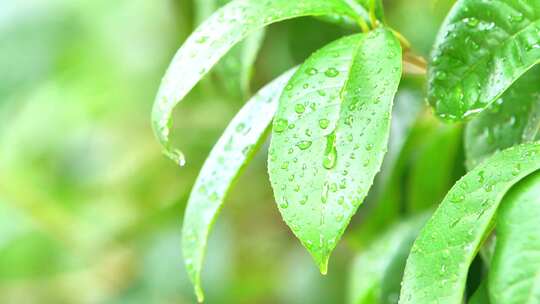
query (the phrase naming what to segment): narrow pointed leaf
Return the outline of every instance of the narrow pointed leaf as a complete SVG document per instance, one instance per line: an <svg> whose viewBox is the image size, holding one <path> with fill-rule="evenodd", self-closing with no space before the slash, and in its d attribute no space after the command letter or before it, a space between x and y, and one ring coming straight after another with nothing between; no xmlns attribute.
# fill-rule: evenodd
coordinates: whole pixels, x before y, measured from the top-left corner
<svg viewBox="0 0 540 304"><path fill-rule="evenodd" d="M155 134L164 148L164 153L182 166L185 162L185 158L180 150L173 148L169 140L171 120L171 115L174 108L212 67L235 45L250 34L272 23L297 17L307 16L342 15L357 18L354 10L343 0L305 0L301 1L279 0L234 0L215 13L192 34L178 51L174 57L163 79L154 104L152 116L152 121Z"/></svg>
<svg viewBox="0 0 540 304"><path fill-rule="evenodd" d="M465 147L467 166L469 169L473 167L496 151L501 150L522 143L534 141L537 137L540 126L540 86L540 69L534 68L528 72L522 77L494 103L485 111L480 114L467 124L465 136Z"/></svg>
<svg viewBox="0 0 540 304"><path fill-rule="evenodd" d="M279 97L281 92L292 75L294 69L284 74L257 93L241 110L230 123L217 143L212 150L199 175L191 193L184 216L182 243L184 257L189 276L194 285L197 296L202 301L203 295L200 280L201 271L209 232L219 212L228 191L244 167L256 152L260 143L265 139L264 135L274 115Z"/></svg>
<svg viewBox="0 0 540 304"><path fill-rule="evenodd" d="M269 174L278 206L285 221L314 258L322 273L326 272L328 259L351 218L367 193L380 166L387 147L393 98L399 84L401 73L401 47L390 31L381 28L366 34L349 36L332 43L313 54L294 75L281 96L273 127L273 133L269 155Z"/></svg>
<svg viewBox="0 0 540 304"><path fill-rule="evenodd" d="M515 184L526 176L540 168L540 144L534 143L513 147L496 154L465 175L450 191L432 217L424 227L415 242L408 259L399 303L430 304L434 303L457 304L462 303L468 270L483 241L490 231L498 207L505 193Z"/></svg>
<svg viewBox="0 0 540 304"><path fill-rule="evenodd" d="M497 241L489 275L489 286L491 302L495 304L533 304L540 303L540 231L538 226L540 221L540 173L536 172L513 187L504 199L497 218Z"/></svg>
<svg viewBox="0 0 540 304"><path fill-rule="evenodd" d="M227 55L225 55L215 67L215 73L220 83L228 94L234 98L244 101L250 92L250 83L253 66L255 62L257 54L262 44L265 33L264 29L257 31L235 46L231 50ZM232 0L197 0L196 3L198 23L202 23L217 10Z"/></svg>
<svg viewBox="0 0 540 304"><path fill-rule="evenodd" d="M459 120L481 111L498 99L517 79L540 60L540 1L506 0L481 1L477 0L459 0L454 6L440 30L435 46L429 70L429 86L428 99L441 117L452 120Z"/></svg>

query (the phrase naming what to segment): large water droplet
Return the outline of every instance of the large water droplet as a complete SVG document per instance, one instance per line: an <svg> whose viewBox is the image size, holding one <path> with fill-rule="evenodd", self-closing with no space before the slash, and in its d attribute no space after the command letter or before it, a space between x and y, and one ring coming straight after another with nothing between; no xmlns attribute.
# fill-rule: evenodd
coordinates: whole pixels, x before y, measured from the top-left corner
<svg viewBox="0 0 540 304"><path fill-rule="evenodd" d="M287 128L288 124L287 120L283 119L280 118L279 120L278 118L274 124L274 131L278 133L280 133L284 131Z"/></svg>
<svg viewBox="0 0 540 304"><path fill-rule="evenodd" d="M304 113L305 109L305 106L303 104L299 103L295 105L295 112L299 114L300 114Z"/></svg>
<svg viewBox="0 0 540 304"><path fill-rule="evenodd" d="M339 75L339 71L335 68L331 67L326 70L324 74L328 77L333 78L338 76Z"/></svg>
<svg viewBox="0 0 540 304"><path fill-rule="evenodd" d="M326 203L328 199L328 195L330 186L328 182L325 182L323 185L323 187L321 197L321 201L324 205Z"/></svg>
<svg viewBox="0 0 540 304"><path fill-rule="evenodd" d="M337 152L335 144L335 138L336 140L335 132L333 132L327 136L327 140L326 147L324 154L323 163L323 167L327 169L331 169L335 167L337 160Z"/></svg>
<svg viewBox="0 0 540 304"><path fill-rule="evenodd" d="M312 144L312 142L311 141L303 140L305 141L300 141L297 145L301 150L305 150L309 148Z"/></svg>
<svg viewBox="0 0 540 304"><path fill-rule="evenodd" d="M319 123L320 128L324 129L328 128L329 124L329 120L327 119L321 119L320 118Z"/></svg>

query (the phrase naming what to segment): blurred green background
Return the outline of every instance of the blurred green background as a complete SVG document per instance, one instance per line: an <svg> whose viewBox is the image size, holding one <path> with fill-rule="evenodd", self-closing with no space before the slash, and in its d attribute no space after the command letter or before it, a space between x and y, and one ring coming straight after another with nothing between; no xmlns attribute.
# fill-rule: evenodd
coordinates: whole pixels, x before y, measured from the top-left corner
<svg viewBox="0 0 540 304"><path fill-rule="evenodd" d="M150 111L160 79L176 50L209 8L204 0L93 0L1 0L0 5L0 303L194 303L195 299L184 269L180 248L180 235L183 211L189 191L206 156L226 125L245 100L227 92L215 75L208 77L188 97L176 114L175 139L183 148L188 158L187 166L180 168L163 156L150 127ZM354 257L372 236L360 228L362 221L369 213L370 203L364 205L331 259L329 275L322 277L307 253L294 238L280 217L273 199L266 172L266 152L264 148L248 168L231 194L211 236L203 279L208 303L344 303L347 297L349 272ZM290 67L301 62L314 50L350 31L316 19L302 18L269 27L255 66L252 88L256 89ZM411 41L415 52L427 58L438 27L449 7L449 0L385 0L388 22ZM422 103L423 80L411 79L404 82L406 97ZM428 136L449 131L423 110L422 123L415 128L433 130ZM451 184L458 169L450 172L439 192ZM414 167L415 155L407 158L405 168ZM405 141L398 133L392 140Z"/></svg>

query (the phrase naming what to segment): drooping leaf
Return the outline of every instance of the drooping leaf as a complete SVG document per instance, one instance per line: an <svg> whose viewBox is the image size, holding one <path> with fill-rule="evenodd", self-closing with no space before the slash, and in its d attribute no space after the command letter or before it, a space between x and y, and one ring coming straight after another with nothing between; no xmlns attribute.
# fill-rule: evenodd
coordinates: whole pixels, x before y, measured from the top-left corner
<svg viewBox="0 0 540 304"><path fill-rule="evenodd" d="M387 231L356 257L350 276L349 291L349 303L357 304L387 303L392 297L389 291L396 286L388 286L390 279L397 279L396 283L398 287L403 272L403 268L407 255L418 232L427 219L426 215L421 215L394 225ZM399 294L399 288L395 296L395 302Z"/></svg>
<svg viewBox="0 0 540 304"><path fill-rule="evenodd" d="M328 0L324 1L314 0L295 1L285 0L234 0L216 12L191 35L177 52L168 69L163 79L154 104L152 116L153 129L157 137L164 148L164 153L182 166L185 162L184 155L179 149L173 148L169 140L172 110L184 98L199 81L232 47L250 34L272 23L301 16L342 15L356 18L355 11L345 2L349 0Z"/></svg>
<svg viewBox="0 0 540 304"><path fill-rule="evenodd" d="M256 94L241 110L230 123L217 143L212 150L201 171L190 195L184 217L182 243L184 257L189 276L194 285L198 299L202 302L203 296L200 280L200 276L209 232L218 214L229 189L245 166L258 149L259 144L265 139L264 135L269 126L275 112L280 94L295 70L292 70L284 74L269 84Z"/></svg>
<svg viewBox="0 0 540 304"><path fill-rule="evenodd" d="M465 149L467 161L467 167L471 169L484 159L489 156L495 151L504 149L520 143L529 142L536 139L540 128L540 88L538 85L540 82L540 68L533 68L523 76L494 103L485 111L480 114L467 124L465 136Z"/></svg>
<svg viewBox="0 0 540 304"><path fill-rule="evenodd" d="M415 242L408 259L399 303L412 303L416 304L433 303L458 304L462 303L468 269L481 245L490 232L495 213L504 195L510 188L524 177L540 168L540 143L518 145L496 154L465 175L450 191L432 217L424 227Z"/></svg>
<svg viewBox="0 0 540 304"><path fill-rule="evenodd" d="M540 303L540 232L539 228L540 218L540 173L536 172L523 180L511 189L504 199L497 218L497 241L489 275L489 288L491 303L496 304L529 304Z"/></svg>
<svg viewBox="0 0 540 304"><path fill-rule="evenodd" d="M273 132L269 155L269 173L276 200L283 218L313 257L322 273L326 273L328 258L351 218L367 193L380 166L387 147L393 98L398 86L401 74L401 47L390 31L381 28L368 33L349 36L332 43L313 54L301 67L292 78L281 96L273 127Z"/></svg>
<svg viewBox="0 0 540 304"><path fill-rule="evenodd" d="M540 60L540 1L536 0L525 1L521 0L493 0L489 1L469 0L459 0L448 15L438 35L429 70L429 87L428 98L439 116L452 120L459 120L481 111L498 99L517 79Z"/></svg>
<svg viewBox="0 0 540 304"><path fill-rule="evenodd" d="M219 82L230 96L242 101L250 94L250 82L252 74L252 69L258 52L261 46L265 33L264 28L254 33L232 48L228 54L223 57L214 69ZM198 23L202 23L217 10L232 0L196 0L196 10Z"/></svg>

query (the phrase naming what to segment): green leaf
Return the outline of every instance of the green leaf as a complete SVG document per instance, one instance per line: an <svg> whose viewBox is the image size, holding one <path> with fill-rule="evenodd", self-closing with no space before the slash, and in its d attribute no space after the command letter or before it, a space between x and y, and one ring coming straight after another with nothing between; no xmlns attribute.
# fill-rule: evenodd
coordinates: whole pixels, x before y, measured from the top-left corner
<svg viewBox="0 0 540 304"><path fill-rule="evenodd" d="M382 0L357 0L361 5L369 11L369 14L376 18L378 20L382 22L386 21L385 20L384 13L384 9Z"/></svg>
<svg viewBox="0 0 540 304"><path fill-rule="evenodd" d="M328 259L351 218L367 193L380 166L387 147L393 98L399 84L401 73L401 47L390 31L381 28L371 32L346 37L332 43L313 54L301 67L290 81L281 97L273 127L273 133L269 155L269 174L279 208L284 220L312 255L322 273L326 272Z"/></svg>
<svg viewBox="0 0 540 304"><path fill-rule="evenodd" d="M540 68L534 68L528 72L522 77L494 103L485 111L480 114L467 125L465 136L465 147L467 166L469 169L475 166L484 159L496 151L504 149L520 143L530 142L536 139L540 128L540 100L538 84L540 81Z"/></svg>
<svg viewBox="0 0 540 304"><path fill-rule="evenodd" d="M401 295L399 303L430 304L434 303L457 304L462 303L468 269L478 250L490 231L495 213L504 195L510 188L524 177L540 168L540 143L518 145L496 154L465 175L450 191L432 217L424 227L414 244L407 262Z"/></svg>
<svg viewBox="0 0 540 304"><path fill-rule="evenodd" d="M447 192L457 179L454 175L453 169L456 167L456 160L461 147L462 128L454 125L443 124L437 123L435 128L421 134L421 141L417 143L416 150L416 158L411 166L407 182L407 190L405 194L407 197L407 210L410 212L416 212L428 209L441 202Z"/></svg>
<svg viewBox="0 0 540 304"><path fill-rule="evenodd" d="M495 304L527 304L540 303L540 231L538 227L540 216L540 172L536 172L523 180L511 189L504 199L497 218L497 241L489 275L489 286L491 302Z"/></svg>
<svg viewBox="0 0 540 304"><path fill-rule="evenodd" d="M194 32L177 52L168 69L163 79L154 104L152 116L153 129L163 147L166 155L181 165L185 164L185 157L181 151L172 147L169 138L172 110L191 90L208 71L236 44L249 35L269 24L288 19L305 16L342 15L357 18L354 10L343 0L328 0L324 1L316 0L293 1L287 0L235 0L215 13Z"/></svg>
<svg viewBox="0 0 540 304"><path fill-rule="evenodd" d="M426 215L421 215L394 225L374 242L356 257L351 274L349 286L349 303L358 304L387 303L388 298L392 298L389 290L396 289L388 286L389 280L393 280L398 279L396 283L398 287L401 277L403 273L403 269L407 255L418 232L427 219ZM399 288L395 293L396 301L399 293Z"/></svg>
<svg viewBox="0 0 540 304"><path fill-rule="evenodd" d="M209 232L220 210L224 200L231 186L244 167L251 159L258 149L259 145L265 138L264 134L270 124L276 109L279 96L294 70L284 74L262 89L249 101L233 119L211 152L203 166L190 195L184 217L182 243L183 253L189 276L194 285L198 299L202 302L203 296L200 280L201 271Z"/></svg>
<svg viewBox="0 0 540 304"><path fill-rule="evenodd" d="M416 146L416 138L424 135L417 131L419 123L417 119L421 117L420 112L425 109L420 88L410 85L406 80L401 82L400 87L396 95L392 112L391 128L388 149L381 167L381 171L377 176L370 191L369 197L363 207L365 211L354 229L353 233L349 233L348 244L362 247L376 237L389 226L401 217L405 203L403 201L404 196L402 184L407 171L410 159Z"/></svg>
<svg viewBox="0 0 540 304"><path fill-rule="evenodd" d="M223 57L215 67L215 73L219 81L227 93L231 96L242 101L250 94L250 84L253 66L258 52L263 41L265 34L264 30L260 30L247 37L244 41L233 47L229 53ZM202 23L217 10L231 1L229 0L197 0L196 3L198 23Z"/></svg>
<svg viewBox="0 0 540 304"><path fill-rule="evenodd" d="M483 280L481 284L475 292L471 297L468 302L468 304L490 304L487 280Z"/></svg>
<svg viewBox="0 0 540 304"><path fill-rule="evenodd" d="M459 120L481 111L498 99L517 79L540 60L540 1L506 0L481 1L475 0L461 0L456 3L444 22L437 38L429 70L429 86L428 99L440 117L452 120Z"/></svg>

